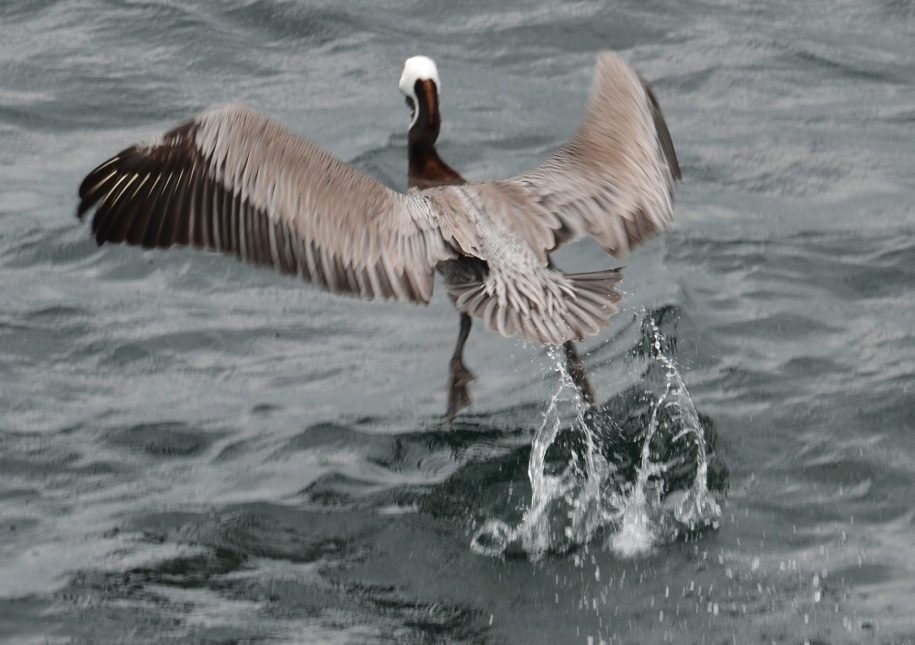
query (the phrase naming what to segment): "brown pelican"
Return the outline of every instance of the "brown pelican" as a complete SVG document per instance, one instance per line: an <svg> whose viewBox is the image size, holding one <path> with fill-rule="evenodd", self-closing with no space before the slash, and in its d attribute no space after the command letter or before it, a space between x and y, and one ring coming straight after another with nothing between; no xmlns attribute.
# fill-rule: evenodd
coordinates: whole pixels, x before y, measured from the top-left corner
<svg viewBox="0 0 915 645"><path fill-rule="evenodd" d="M615 288L622 278L617 269L567 275L551 266L548 254L561 244L588 234L616 257L672 223L674 182L681 176L670 136L652 91L622 60L607 51L598 55L591 99L583 119L571 139L536 167L512 179L467 184L435 154L417 157L439 168L434 186L398 194L343 163L324 150L247 107L237 105L210 110L154 139L129 147L91 170L80 186L79 218L95 208L91 227L97 243L124 242L149 248L188 245L221 251L251 263L268 265L338 293L427 304L431 298L435 270L440 271L457 309L505 335L554 346L595 334L608 323L621 296ZM410 97L414 104L410 143L422 146L441 118L425 91L421 106L416 80ZM434 127L414 128L421 119L436 121ZM411 172L411 183L421 186L422 177Z"/></svg>
<svg viewBox="0 0 915 645"><path fill-rule="evenodd" d="M467 183L465 179L440 158L436 149L436 143L441 127L441 113L439 101L439 89L441 85L436 64L432 59L424 56L414 56L405 61L399 86L411 111L411 119L408 141L408 187L421 189L445 185L458 185ZM467 386L476 378L463 362L463 349L471 329L472 317L461 311L458 340L450 363L448 392L449 396L447 414L451 419L462 409L471 403ZM568 340L563 346L569 374L578 388L583 401L588 405L593 405L595 398L594 391L587 377L584 366L573 342ZM465 265L464 272L473 271L475 267L467 265L476 264L477 273L485 273L485 265L476 258L463 257L448 263Z"/></svg>

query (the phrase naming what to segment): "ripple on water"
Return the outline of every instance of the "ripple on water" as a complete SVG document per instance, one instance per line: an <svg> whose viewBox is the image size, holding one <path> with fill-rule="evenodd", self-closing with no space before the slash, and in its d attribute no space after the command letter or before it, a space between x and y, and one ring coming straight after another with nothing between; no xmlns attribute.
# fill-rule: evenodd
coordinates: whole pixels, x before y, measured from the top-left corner
<svg viewBox="0 0 915 645"><path fill-rule="evenodd" d="M120 635L117 628L130 620L133 636L156 640L202 640L255 637L264 633L283 634L296 641L306 635L353 633L398 642L458 641L479 637L487 624L481 610L450 603L422 601L394 585L339 579L335 574L363 560L370 550L371 536L389 521L357 511L317 511L264 503L230 505L205 512L165 512L137 514L121 527L107 532L104 539L113 547L103 567L73 572L55 598L51 614L68 636L101 642ZM105 606L107 619L85 619L80 607ZM24 608L25 626L36 620L38 609ZM171 618L183 609L193 608L180 622ZM0 601L0 614L9 607Z"/></svg>
<svg viewBox="0 0 915 645"><path fill-rule="evenodd" d="M123 448L142 453L155 458L177 458L191 457L204 452L215 439L212 433L205 433L182 422L162 422L138 424L106 431L104 435L105 441L116 447Z"/></svg>

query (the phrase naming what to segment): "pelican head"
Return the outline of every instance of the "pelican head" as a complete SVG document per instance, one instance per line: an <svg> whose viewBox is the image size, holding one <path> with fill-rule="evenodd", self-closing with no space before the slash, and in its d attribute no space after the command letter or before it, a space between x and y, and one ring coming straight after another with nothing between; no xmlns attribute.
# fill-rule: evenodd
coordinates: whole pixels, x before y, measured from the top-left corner
<svg viewBox="0 0 915 645"><path fill-rule="evenodd" d="M411 111L411 119L410 128L411 132L419 125L423 130L427 130L429 134L434 134L433 139L437 137L440 121L438 106L438 93L441 86L436 64L432 59L425 56L412 56L405 61L399 84L400 91L406 97L406 101Z"/></svg>

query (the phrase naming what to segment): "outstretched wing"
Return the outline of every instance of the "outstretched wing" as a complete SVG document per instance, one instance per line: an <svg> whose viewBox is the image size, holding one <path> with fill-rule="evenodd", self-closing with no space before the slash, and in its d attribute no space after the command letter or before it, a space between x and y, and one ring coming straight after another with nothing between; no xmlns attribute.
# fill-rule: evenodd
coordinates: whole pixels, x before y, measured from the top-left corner
<svg viewBox="0 0 915 645"><path fill-rule="evenodd" d="M435 264L456 255L444 241L428 200L419 194L398 194L346 165L322 149L245 106L232 106L206 112L155 140L130 147L95 168L80 185L79 218L95 207L92 228L97 243L124 242L150 248L189 245L221 251L252 263L270 265L282 272L296 274L333 292L425 303L431 298Z"/></svg>
<svg viewBox="0 0 915 645"><path fill-rule="evenodd" d="M681 175L672 140L657 101L650 87L625 63L611 52L598 54L591 99L586 113L573 137L537 167L513 179L481 186L482 191L519 194L517 214L507 223L526 238L539 253L552 250L564 242L586 235L593 236L605 250L617 257L623 256L633 247L672 225L674 185Z"/></svg>
<svg viewBox="0 0 915 645"><path fill-rule="evenodd" d="M598 55L594 87L587 112L573 138L537 167L514 179L426 190L436 209L445 239L462 253L485 260L489 271L485 279L465 284L447 284L458 308L486 321L489 326L503 333L553 345L594 333L608 323L622 294L615 288L622 277L617 270L567 276L549 268L547 254L564 241L591 234L605 250L619 257L650 236L671 226L673 189L680 172L670 135L652 91L632 70L612 53Z"/></svg>

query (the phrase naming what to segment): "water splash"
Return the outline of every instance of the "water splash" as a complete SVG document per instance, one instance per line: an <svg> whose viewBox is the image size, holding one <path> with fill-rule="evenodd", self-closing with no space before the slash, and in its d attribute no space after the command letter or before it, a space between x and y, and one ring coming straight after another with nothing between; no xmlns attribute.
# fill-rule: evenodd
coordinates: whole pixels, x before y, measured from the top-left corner
<svg viewBox="0 0 915 645"><path fill-rule="evenodd" d="M668 341L661 332L654 314L647 315L645 327L649 361L663 369L664 387L659 397L646 390L651 407L646 426L640 432L636 463L627 465L609 446L618 441L622 428L605 410L588 410L568 372L561 350L549 351L552 367L559 381L544 410L542 423L533 435L527 473L531 488L531 500L518 524L512 525L500 519L489 519L476 531L470 546L477 553L495 557L518 549L535 561L550 551L565 551L603 537L605 546L624 558L644 553L660 542L675 539L679 534L717 525L721 509L708 488L708 448L704 429L674 360L664 351ZM696 457L689 486L669 489L668 468L683 460L687 441ZM564 423L562 411L567 406L575 413ZM662 458L661 443L667 445L667 459Z"/></svg>
<svg viewBox="0 0 915 645"><path fill-rule="evenodd" d="M665 393L661 400L678 415L681 429L679 433L673 437L673 441L688 437L693 440L696 450L696 471L691 485L677 503L674 509L674 518L692 532L706 525L716 526L721 512L720 507L710 492L708 486L708 446L698 413L679 372L672 359L661 350L662 335L652 317L649 323L655 339L654 348L656 353L655 358L666 368L666 386Z"/></svg>
<svg viewBox="0 0 915 645"><path fill-rule="evenodd" d="M554 501L570 493L569 487L572 482L568 471L555 475L549 473L546 464L546 452L554 442L561 428L560 406L562 395L570 389L580 398L556 349L552 348L548 351L552 362L560 376L558 387L552 395L543 414L543 421L533 437L528 469L528 477L531 484L531 502L518 525L513 527L499 519L490 519L478 530L471 543L472 549L480 554L494 556L502 555L512 543L520 543L521 548L533 558L538 559L552 547L551 530L548 514Z"/></svg>
<svg viewBox="0 0 915 645"><path fill-rule="evenodd" d="M610 547L621 556L628 557L647 551L660 538L674 539L681 529L690 532L709 526L717 526L721 508L708 489L708 452L705 434L695 407L674 361L664 352L665 339L654 316L648 316L647 321L652 359L664 368L665 381L664 390L652 409L648 427L641 451L641 457L636 481L631 488L619 529L609 540ZM674 444L682 439L691 439L695 450L695 473L688 488L671 492L667 497L668 504L664 505L662 498L664 491L661 477L668 467L666 463L652 462L651 447L659 428L659 412L662 408L670 414L670 424L681 429L669 441ZM669 526L671 518L664 513L668 508L672 510L673 527Z"/></svg>

